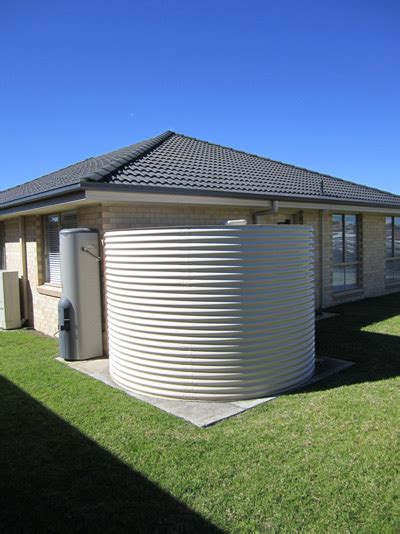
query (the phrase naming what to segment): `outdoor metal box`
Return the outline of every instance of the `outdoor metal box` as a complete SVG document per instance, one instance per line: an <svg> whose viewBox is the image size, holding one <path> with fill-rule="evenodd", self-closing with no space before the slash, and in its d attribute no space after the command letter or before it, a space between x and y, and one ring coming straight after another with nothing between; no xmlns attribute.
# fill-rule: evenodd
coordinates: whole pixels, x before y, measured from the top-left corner
<svg viewBox="0 0 400 534"><path fill-rule="evenodd" d="M0 329L16 329L21 327L20 295L19 288L19 279L18 272L14 271L0 270Z"/></svg>

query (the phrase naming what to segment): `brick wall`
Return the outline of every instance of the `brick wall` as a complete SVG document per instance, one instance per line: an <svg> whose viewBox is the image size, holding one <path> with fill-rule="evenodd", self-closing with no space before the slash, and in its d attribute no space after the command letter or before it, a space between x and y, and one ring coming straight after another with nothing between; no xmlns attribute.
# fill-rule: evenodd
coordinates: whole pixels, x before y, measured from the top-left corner
<svg viewBox="0 0 400 534"><path fill-rule="evenodd" d="M248 223L252 223L254 209L237 206L233 207L210 206L172 205L148 204L109 203L103 207L103 230L130 228L147 226L172 225L177 226L181 225L210 224L222 224L229 219L246 219ZM284 211L280 210L278 214L270 214L259 218L259 223L272 224L278 221L283 221L292 217L296 210L288 210Z"/></svg>
<svg viewBox="0 0 400 534"><path fill-rule="evenodd" d="M390 287L386 288L384 277L385 267L385 218L379 215L373 214L364 214L362 217L362 232L363 236L362 245L363 277L363 285L366 297L381 295L389 290L390 292Z"/></svg>
<svg viewBox="0 0 400 534"><path fill-rule="evenodd" d="M199 224L221 224L227 219L234 219L244 218L251 222L252 210L246 208L234 207L208 207L173 205L141 204L131 205L125 203L104 205L103 212L103 230L118 229L147 226Z"/></svg>
<svg viewBox="0 0 400 534"><path fill-rule="evenodd" d="M314 231L314 261L315 291L315 307L320 309L321 305L321 250L320 244L321 234L321 229L320 212L315 210L308 210L301 213L298 223L306 225L312 226Z"/></svg>
<svg viewBox="0 0 400 534"><path fill-rule="evenodd" d="M385 219L383 215L363 214L361 218L362 245L361 250L362 288L356 291L332 295L332 253L331 220L332 212L324 211L321 220L321 212L316 210L305 210L301 212L293 210L279 210L279 214L270 214L260 218L259 222L271 224L289 219L294 223L313 225L315 245L314 251L315 267L316 307L327 307L338 303L387 293L400 290L399 286L386 286L384 279L385 253ZM144 226L202 224L220 224L229 219L245 219L252 223L253 209L241 207L195 206L144 204L110 203L106 205L92 205L78 209L78 226L96 228L101 234L106 230L138 227ZM52 336L57 331L57 306L61 290L49 290L43 286L44 280L43 245L41 216L34 216L25 218L28 279L29 308L31 323L36 329ZM17 270L22 278L22 265L19 220L15 218L4 222L5 239L6 267L10 270ZM324 228L324 255L321 254L321 223ZM323 272L321 276L321 261L323 266Z"/></svg>
<svg viewBox="0 0 400 534"><path fill-rule="evenodd" d="M9 270L18 271L19 275L22 276L22 266L21 251L20 238L19 219L11 219L4 222L5 253L5 258L6 268Z"/></svg>
<svg viewBox="0 0 400 534"><path fill-rule="evenodd" d="M88 228L95 229L101 232L103 223L102 222L103 218L102 205L100 204L84 207L77 209L78 221L78 226Z"/></svg>

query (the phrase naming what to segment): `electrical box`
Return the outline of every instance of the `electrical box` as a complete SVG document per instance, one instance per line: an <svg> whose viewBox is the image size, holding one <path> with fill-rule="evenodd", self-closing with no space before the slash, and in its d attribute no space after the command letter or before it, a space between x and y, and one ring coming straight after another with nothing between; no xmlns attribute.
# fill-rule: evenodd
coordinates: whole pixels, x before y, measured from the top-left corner
<svg viewBox="0 0 400 534"><path fill-rule="evenodd" d="M62 295L58 306L59 326L59 348L60 356L66 360L84 360L103 356L102 333L101 293L99 240L97 231L84 228L60 230L60 256Z"/></svg>
<svg viewBox="0 0 400 534"><path fill-rule="evenodd" d="M19 279L18 272L12 271L0 270L0 329L16 329L21 327L20 295L19 290Z"/></svg>

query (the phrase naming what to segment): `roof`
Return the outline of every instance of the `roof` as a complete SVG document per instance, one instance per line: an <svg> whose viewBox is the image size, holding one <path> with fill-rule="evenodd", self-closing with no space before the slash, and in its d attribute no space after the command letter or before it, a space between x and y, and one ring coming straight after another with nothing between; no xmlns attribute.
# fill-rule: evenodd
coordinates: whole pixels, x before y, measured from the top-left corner
<svg viewBox="0 0 400 534"><path fill-rule="evenodd" d="M210 195L257 197L268 199L292 199L308 201L342 202L400 208L400 196L373 188L274 160L167 131L158 136L100 156L88 159L0 193L0 208L5 205L28 201L30 197L52 192L57 195L60 188L76 185L80 187L107 187L154 192L171 192Z"/></svg>
<svg viewBox="0 0 400 534"><path fill-rule="evenodd" d="M154 147L166 137L170 134L168 131L161 135L148 140L142 141L97 157L92 157L64 168L17 186L0 192L0 205L34 195L58 189L62 187L81 183L86 181L95 179L100 180L128 162L132 161L139 156Z"/></svg>

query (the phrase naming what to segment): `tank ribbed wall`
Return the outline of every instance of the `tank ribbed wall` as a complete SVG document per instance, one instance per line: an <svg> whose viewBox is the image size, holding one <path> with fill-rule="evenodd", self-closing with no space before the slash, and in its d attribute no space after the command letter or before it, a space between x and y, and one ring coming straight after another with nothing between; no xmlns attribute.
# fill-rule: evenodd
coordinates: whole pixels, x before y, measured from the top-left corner
<svg viewBox="0 0 400 534"><path fill-rule="evenodd" d="M149 228L105 232L106 277L110 367L112 379L126 390L156 396L197 400L232 400L260 397L287 390L308 382L314 371L314 315L313 236L311 227L290 225L263 225Z"/></svg>

